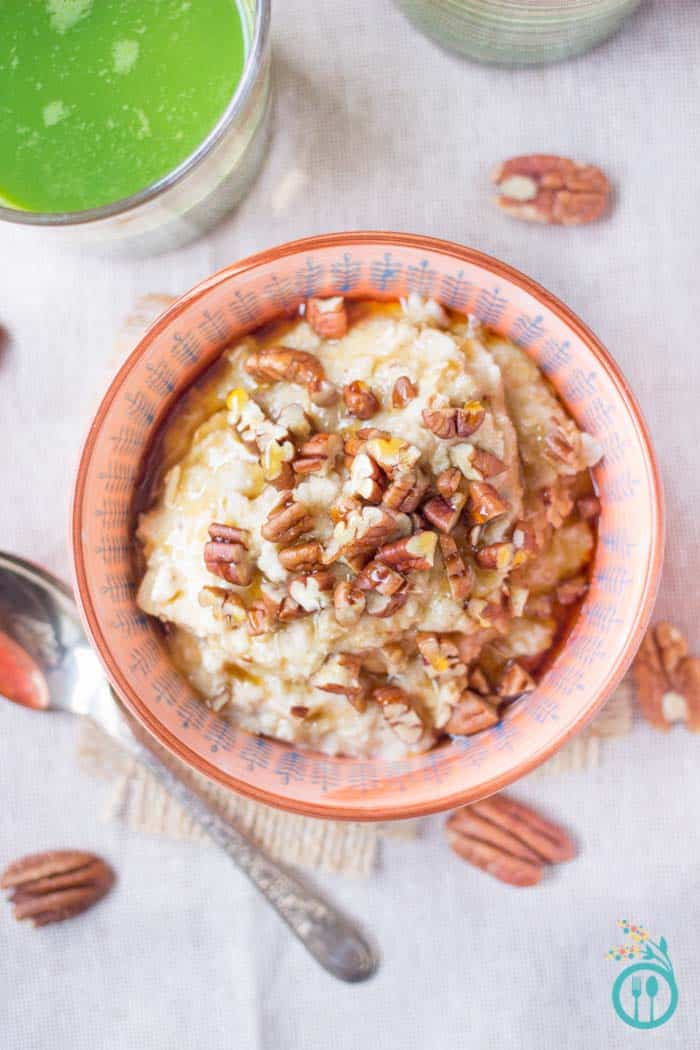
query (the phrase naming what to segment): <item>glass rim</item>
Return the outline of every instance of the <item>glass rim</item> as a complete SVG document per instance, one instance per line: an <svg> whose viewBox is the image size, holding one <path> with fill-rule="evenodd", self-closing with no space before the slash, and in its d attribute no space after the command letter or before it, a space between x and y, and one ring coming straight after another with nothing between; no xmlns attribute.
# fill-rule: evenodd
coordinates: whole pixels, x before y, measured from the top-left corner
<svg viewBox="0 0 700 1050"><path fill-rule="evenodd" d="M156 198L179 182L205 159L230 128L247 101L253 89L261 63L270 30L271 12L271 0L255 0L255 21L252 41L242 75L230 100L214 126L196 148L167 173L137 192L113 202L88 209L60 212L39 212L0 205L0 221L7 221L20 225L44 227L62 227L87 224L127 213Z"/></svg>

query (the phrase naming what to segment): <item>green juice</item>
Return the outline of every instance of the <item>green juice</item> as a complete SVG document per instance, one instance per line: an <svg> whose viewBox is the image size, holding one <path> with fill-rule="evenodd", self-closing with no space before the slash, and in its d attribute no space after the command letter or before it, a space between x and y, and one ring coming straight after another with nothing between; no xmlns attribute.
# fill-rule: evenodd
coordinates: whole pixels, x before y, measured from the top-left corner
<svg viewBox="0 0 700 1050"><path fill-rule="evenodd" d="M120 200L148 186L178 165L204 140L227 106L242 75L246 54L244 26L235 0L0 0L0 205L40 212L80 211Z"/></svg>

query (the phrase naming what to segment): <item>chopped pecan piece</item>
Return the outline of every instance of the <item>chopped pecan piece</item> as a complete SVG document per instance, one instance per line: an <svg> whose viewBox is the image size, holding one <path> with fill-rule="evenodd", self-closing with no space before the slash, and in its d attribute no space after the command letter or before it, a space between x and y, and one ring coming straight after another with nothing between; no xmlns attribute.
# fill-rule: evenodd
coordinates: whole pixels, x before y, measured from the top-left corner
<svg viewBox="0 0 700 1050"><path fill-rule="evenodd" d="M289 597L307 613L317 612L331 603L330 593L333 589L335 580L331 572L325 569L320 569L312 573L300 576L291 582L289 588ZM282 610L280 614L283 619Z"/></svg>
<svg viewBox="0 0 700 1050"><path fill-rule="evenodd" d="M484 547L477 551L475 556L478 564L483 568L492 570L505 571L509 569L512 565L515 551L512 543L503 541L505 542L497 542Z"/></svg>
<svg viewBox="0 0 700 1050"><path fill-rule="evenodd" d="M246 619L246 607L239 596L224 588L205 586L199 592L198 599L200 606L213 608L215 617L221 618L231 626L237 626L243 624Z"/></svg>
<svg viewBox="0 0 700 1050"><path fill-rule="evenodd" d="M267 479L269 484L279 491L288 491L294 488L296 480L294 470L291 462L285 462L281 465L279 474L274 479Z"/></svg>
<svg viewBox="0 0 700 1050"><path fill-rule="evenodd" d="M304 705L294 705L290 707L290 715L295 718L303 719L309 714L310 708Z"/></svg>
<svg viewBox="0 0 700 1050"><path fill-rule="evenodd" d="M660 623L646 633L632 668L632 673L638 702L642 716L655 728L667 731L674 722L683 722L690 731L700 731L700 659L688 655L687 643L680 631L669 623Z"/></svg>
<svg viewBox="0 0 700 1050"><path fill-rule="evenodd" d="M387 474L393 478L397 473L408 471L416 465L421 456L420 449L399 437L375 435L367 439L366 450Z"/></svg>
<svg viewBox="0 0 700 1050"><path fill-rule="evenodd" d="M439 541L451 594L455 601L461 602L469 597L474 583L474 572L470 565L465 563L460 554L455 540L450 535L440 535Z"/></svg>
<svg viewBox="0 0 700 1050"><path fill-rule="evenodd" d="M429 483L423 472L416 468L395 472L389 485L383 493L382 502L389 508L406 513L412 513L420 504L429 486Z"/></svg>
<svg viewBox="0 0 700 1050"><path fill-rule="evenodd" d="M500 209L513 217L527 221L551 224L578 225L595 221L605 212L610 196L610 185L604 173L597 167L579 164L573 160L552 155L535 154L515 157L501 164L494 173L493 180L500 192L495 202Z"/></svg>
<svg viewBox="0 0 700 1050"><path fill-rule="evenodd" d="M441 472L437 477L435 484L440 495L445 499L450 499L460 489L462 482L462 472L456 467L451 467Z"/></svg>
<svg viewBox="0 0 700 1050"><path fill-rule="evenodd" d="M363 381L357 380L343 387L343 399L350 414L362 420L367 420L377 413L380 407L378 398Z"/></svg>
<svg viewBox="0 0 700 1050"><path fill-rule="evenodd" d="M234 585L247 586L251 582L254 569L247 547L249 536L247 531L219 523L212 523L208 531L211 538L204 546L204 562L208 571Z"/></svg>
<svg viewBox="0 0 700 1050"><path fill-rule="evenodd" d="M536 530L533 524L525 521L518 521L515 524L512 536L512 542L515 549L528 554L536 553L540 546Z"/></svg>
<svg viewBox="0 0 700 1050"><path fill-rule="evenodd" d="M332 538L324 554L324 564L330 564L342 557L347 560L352 559L359 555L372 554L382 545L396 536L407 533L411 526L410 520L406 515L391 511L382 507L366 506L357 511L351 510L345 519L341 519L335 526Z"/></svg>
<svg viewBox="0 0 700 1050"><path fill-rule="evenodd" d="M466 675L466 668L461 660L458 649L454 642L448 636L440 636L434 633L417 633L416 640L419 651L429 677L444 676Z"/></svg>
<svg viewBox="0 0 700 1050"><path fill-rule="evenodd" d="M323 550L320 543L316 540L312 540L282 549L278 553L279 561L286 570L296 572L308 572L322 565Z"/></svg>
<svg viewBox="0 0 700 1050"><path fill-rule="evenodd" d="M576 852L573 842L561 827L543 818L532 809L503 794L457 809L447 818L446 830L450 846L464 859L505 883L518 886L535 885L541 880L545 865L561 863L572 859Z"/></svg>
<svg viewBox="0 0 700 1050"><path fill-rule="evenodd" d="M263 600L257 599L251 603L247 613L249 634L253 636L258 636L269 632L276 621L277 616Z"/></svg>
<svg viewBox="0 0 700 1050"><path fill-rule="evenodd" d="M306 304L306 317L311 327L321 338L333 340L342 338L346 334L348 325L347 318L347 313L342 295L328 298L310 298Z"/></svg>
<svg viewBox="0 0 700 1050"><path fill-rule="evenodd" d="M334 593L334 607L336 619L342 626L351 626L357 623L365 609L366 605L365 595L360 592L348 581L343 581L336 585Z"/></svg>
<svg viewBox="0 0 700 1050"><path fill-rule="evenodd" d="M277 616L280 622L285 623L310 615L313 610L304 608L298 601L290 595L286 595L281 602Z"/></svg>
<svg viewBox="0 0 700 1050"><path fill-rule="evenodd" d="M431 431L437 437L445 440L455 437L457 432L456 425L456 409L449 407L440 407L438 408L427 408L422 410L422 420L425 427Z"/></svg>
<svg viewBox="0 0 700 1050"><path fill-rule="evenodd" d="M20 921L28 918L35 927L68 919L85 911L104 897L114 883L114 873L104 860L94 854L75 850L56 850L26 856L8 866L0 878L0 888L9 891L15 919Z"/></svg>
<svg viewBox="0 0 700 1050"><path fill-rule="evenodd" d="M532 691L536 688L536 683L527 671L516 662L512 662L506 669L501 677L498 688L498 692L501 697L511 699Z"/></svg>
<svg viewBox="0 0 700 1050"><path fill-rule="evenodd" d="M392 595L383 595L376 591L370 591L367 596L367 613L378 618L387 618L393 615L401 609L406 603L408 599L408 588L406 587L402 590L398 591Z"/></svg>
<svg viewBox="0 0 700 1050"><path fill-rule="evenodd" d="M392 406L397 409L405 407L412 400L416 397L418 391L415 385L408 376L401 376L396 381L393 387L392 394Z"/></svg>
<svg viewBox="0 0 700 1050"><path fill-rule="evenodd" d="M293 463L293 469L298 474L307 474L333 468L343 449L343 443L340 435L322 432L318 432L308 439L302 444L298 458Z"/></svg>
<svg viewBox="0 0 700 1050"><path fill-rule="evenodd" d="M363 591L376 591L380 594L390 596L401 590L406 582L404 576L387 565L379 561L371 561L359 572L353 583L356 588Z"/></svg>
<svg viewBox="0 0 700 1050"><path fill-rule="evenodd" d="M453 709L449 719L445 726L446 732L452 735L470 736L499 723L499 713L496 704L498 698L494 697L488 699L466 688Z"/></svg>
<svg viewBox="0 0 700 1050"><path fill-rule="evenodd" d="M588 589L588 581L585 576L578 575L564 581L557 586L556 591L556 597L559 604L565 606L573 604L583 598Z"/></svg>
<svg viewBox="0 0 700 1050"><path fill-rule="evenodd" d="M367 443L371 440L380 439L383 441L388 441L392 438L389 432L372 427L367 427L356 430L351 430L345 431L343 435L344 449L347 457L351 457L356 455L360 452L365 450Z"/></svg>
<svg viewBox="0 0 700 1050"><path fill-rule="evenodd" d="M456 526L467 499L466 494L458 491L448 498L438 496L428 501L422 508L422 512L426 519L441 532L446 534L451 532Z"/></svg>
<svg viewBox="0 0 700 1050"><path fill-rule="evenodd" d="M381 502L386 484L386 478L383 472L376 462L366 452L361 452L353 457L350 472L350 485L355 493L368 502L375 504Z"/></svg>
<svg viewBox="0 0 700 1050"><path fill-rule="evenodd" d="M427 570L433 567L438 534L430 531L423 531L403 538L380 548L376 553L377 560L381 561L403 572L418 570Z"/></svg>
<svg viewBox="0 0 700 1050"><path fill-rule="evenodd" d="M301 350L278 346L266 348L250 353L245 362L246 371L257 380L272 382L285 381L298 384L306 387L313 402L319 405L330 405L337 399L337 393L327 379L321 362L311 353Z"/></svg>
<svg viewBox="0 0 700 1050"><path fill-rule="evenodd" d="M387 685L374 690L373 699L381 706L384 719L401 741L409 745L418 743L424 732L424 724L411 699L405 691L396 686Z"/></svg>
<svg viewBox="0 0 700 1050"><path fill-rule="evenodd" d="M471 462L473 467L481 474L482 478L487 478L499 475L505 471L507 465L498 457L492 453L474 446L474 451Z"/></svg>
<svg viewBox="0 0 700 1050"><path fill-rule="evenodd" d="M434 405L422 411L422 419L425 426L441 439L449 439L457 437L468 437L477 431L485 419L485 408L479 401L470 401L465 404L463 408L451 407L438 407Z"/></svg>
<svg viewBox="0 0 700 1050"><path fill-rule="evenodd" d="M361 658L355 654L343 653L336 653L328 656L320 669L311 675L310 681L313 686L323 691L359 699L364 692L364 686L360 678L361 664Z"/></svg>
<svg viewBox="0 0 700 1050"><path fill-rule="evenodd" d="M469 487L470 506L469 510L472 523L482 524L508 511L508 506L501 498L496 490L487 482L470 482Z"/></svg>
<svg viewBox="0 0 700 1050"><path fill-rule="evenodd" d="M313 529L313 523L305 505L295 500L291 493L287 493L282 499L269 513L261 529L262 536L269 541L285 544L291 544Z"/></svg>

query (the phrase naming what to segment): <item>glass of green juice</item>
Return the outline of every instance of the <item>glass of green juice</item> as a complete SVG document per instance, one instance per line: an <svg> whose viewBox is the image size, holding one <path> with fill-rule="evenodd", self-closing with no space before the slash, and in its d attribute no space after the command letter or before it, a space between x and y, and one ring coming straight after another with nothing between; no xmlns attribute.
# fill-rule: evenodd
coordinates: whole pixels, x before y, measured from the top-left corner
<svg viewBox="0 0 700 1050"><path fill-rule="evenodd" d="M68 0L0 0L0 220L47 229L69 241L139 252L167 250L193 239L214 225L243 198L261 164L267 143L271 102L270 69L270 0Z"/></svg>

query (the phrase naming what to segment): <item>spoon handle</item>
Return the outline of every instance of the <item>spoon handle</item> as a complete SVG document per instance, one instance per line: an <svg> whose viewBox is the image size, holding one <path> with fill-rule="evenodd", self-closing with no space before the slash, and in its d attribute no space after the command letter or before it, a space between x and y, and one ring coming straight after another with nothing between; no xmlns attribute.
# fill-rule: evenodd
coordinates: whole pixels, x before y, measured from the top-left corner
<svg viewBox="0 0 700 1050"><path fill-rule="evenodd" d="M119 738L134 758L148 770L245 874L268 901L321 966L340 979L351 982L359 982L371 976L378 966L378 958L357 927L319 895L317 891L269 857L240 830L221 818L197 792L187 784L167 765L131 734L127 742L125 732L119 732Z"/></svg>

